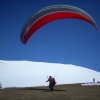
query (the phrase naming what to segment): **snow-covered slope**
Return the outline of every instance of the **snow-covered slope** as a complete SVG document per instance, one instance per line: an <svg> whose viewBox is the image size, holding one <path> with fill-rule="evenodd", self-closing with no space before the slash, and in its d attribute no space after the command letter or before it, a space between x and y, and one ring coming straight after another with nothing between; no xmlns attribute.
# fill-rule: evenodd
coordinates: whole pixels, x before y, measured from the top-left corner
<svg viewBox="0 0 100 100"><path fill-rule="evenodd" d="M2 87L10 87L15 86L19 87L28 86L45 86L49 84L47 82L46 84L47 76L51 76L50 75L56 78L57 84L64 84L75 83L92 82L94 77L96 81L100 81L100 72L95 71L82 67L69 64L50 63L40 62L24 61L8 61L0 60L0 80L2 84Z"/></svg>

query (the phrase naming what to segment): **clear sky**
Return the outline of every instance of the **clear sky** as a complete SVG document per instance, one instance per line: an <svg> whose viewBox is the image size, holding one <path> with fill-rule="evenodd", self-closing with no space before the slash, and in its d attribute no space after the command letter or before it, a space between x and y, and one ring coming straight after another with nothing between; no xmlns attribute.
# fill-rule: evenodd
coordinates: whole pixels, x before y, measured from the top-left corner
<svg viewBox="0 0 100 100"><path fill-rule="evenodd" d="M100 10L100 1L98 0L0 0L0 51L0 60L18 60L16 61L23 60L33 61L55 63L71 64L88 68L95 70L100 72ZM23 26L29 17L36 12L42 8L47 6L54 5L56 4L63 4L75 6L80 8L84 10L92 16L96 22L98 27L98 31L90 24L84 21L75 19L68 19L58 20L47 24L36 31L34 35L32 35L26 45L22 44L20 40L20 34Z"/></svg>

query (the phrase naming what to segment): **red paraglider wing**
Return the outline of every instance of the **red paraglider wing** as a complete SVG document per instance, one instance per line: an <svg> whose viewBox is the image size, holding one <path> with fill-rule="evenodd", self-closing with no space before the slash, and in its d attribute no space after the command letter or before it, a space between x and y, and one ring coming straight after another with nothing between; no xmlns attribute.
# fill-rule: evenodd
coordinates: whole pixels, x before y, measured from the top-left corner
<svg viewBox="0 0 100 100"><path fill-rule="evenodd" d="M77 8L74 7L74 11L72 8L70 12L70 10L65 11L67 10L65 9L61 9L60 7L61 11L58 10L60 9L56 9L56 12L55 9L56 8L51 8L54 9L54 11L46 10L47 11L44 15L42 12L42 16L40 13L40 16L35 16L38 14L36 14L29 19L24 26L22 30L21 37L21 39L22 43L26 44L31 35L41 27L46 24L52 21L61 19L72 18L83 20L91 24L95 27L96 27L97 30L97 26L96 24L90 15L89 15L85 12L84 11L80 11L80 10L81 9ZM45 11L43 10L38 13ZM68 4L67 7L69 7ZM62 6L61 6L62 8L64 7ZM58 5L57 7L59 8ZM73 9L73 6L71 6L72 7Z"/></svg>

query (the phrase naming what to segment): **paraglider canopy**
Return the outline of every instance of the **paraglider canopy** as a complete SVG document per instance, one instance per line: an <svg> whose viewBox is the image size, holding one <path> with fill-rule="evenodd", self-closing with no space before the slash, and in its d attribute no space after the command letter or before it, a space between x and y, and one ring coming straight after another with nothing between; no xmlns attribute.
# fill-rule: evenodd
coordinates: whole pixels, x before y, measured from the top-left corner
<svg viewBox="0 0 100 100"><path fill-rule="evenodd" d="M35 33L35 31L36 31L41 27L46 24L55 20L70 18L73 18L83 20L89 23L95 27L97 30L97 26L96 23L92 17L86 12L79 8L73 6L67 5L51 5L53 6L49 6L44 8L40 10L34 14L28 19L23 27L20 35L20 39L23 44L26 44L28 40L31 36L31 35Z"/></svg>

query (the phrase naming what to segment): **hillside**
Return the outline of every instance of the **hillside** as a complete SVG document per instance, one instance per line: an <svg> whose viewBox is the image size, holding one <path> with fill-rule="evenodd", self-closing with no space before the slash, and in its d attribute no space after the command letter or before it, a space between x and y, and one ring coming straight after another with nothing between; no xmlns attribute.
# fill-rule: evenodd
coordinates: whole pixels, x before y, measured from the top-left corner
<svg viewBox="0 0 100 100"><path fill-rule="evenodd" d="M77 83L92 82L93 80L93 78L95 78L95 82L100 81L100 72L95 71L90 69L79 66L77 66L69 64L52 63L40 62L24 61L8 61L0 60L1 64L0 62L0 79L3 88L6 87L13 87L36 86L47 86L48 84L47 82L46 84L47 76L51 75L52 76L56 78L57 84L64 84Z"/></svg>

